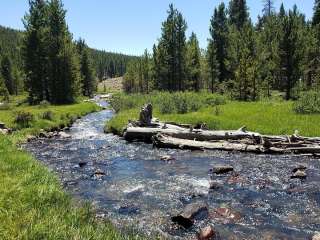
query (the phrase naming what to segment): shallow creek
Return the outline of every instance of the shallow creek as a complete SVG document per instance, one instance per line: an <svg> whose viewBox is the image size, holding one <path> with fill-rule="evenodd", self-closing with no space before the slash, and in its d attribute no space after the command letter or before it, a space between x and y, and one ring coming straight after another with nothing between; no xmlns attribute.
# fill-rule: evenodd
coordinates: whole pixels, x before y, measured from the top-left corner
<svg viewBox="0 0 320 240"><path fill-rule="evenodd" d="M103 133L103 126L114 114L110 109L90 114L74 123L69 132L71 139L54 138L50 139L38 139L25 145L26 149L58 175L67 191L71 193L76 199L88 201L97 208L97 215L111 220L119 227L131 228L151 236L160 232L174 239L186 239L193 238L200 228L212 224L219 233L221 239L308 239L315 231L320 230L320 160L298 156L277 156L222 152L218 151L208 152L161 149L155 149L150 145L142 143L128 143L116 136ZM171 224L171 217L178 214L187 204L201 201L209 205L209 218L199 221L189 230L180 229ZM209 169L218 164L233 165L236 173L219 176L211 176ZM292 169L300 164L307 166L307 176L306 180L290 179ZM220 183L222 187L215 190L209 190L210 179ZM176 160L167 162L160 160L162 155L172 155ZM219 215L219 209L227 209L232 213Z"/></svg>

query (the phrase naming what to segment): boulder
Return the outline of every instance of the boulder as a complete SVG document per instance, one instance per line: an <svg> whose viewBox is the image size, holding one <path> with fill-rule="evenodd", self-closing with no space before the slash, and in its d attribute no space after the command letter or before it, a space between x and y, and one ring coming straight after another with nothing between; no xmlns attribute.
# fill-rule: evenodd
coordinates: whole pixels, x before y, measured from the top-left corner
<svg viewBox="0 0 320 240"><path fill-rule="evenodd" d="M166 162L170 161L174 161L175 159L175 158L169 155L163 155L165 156L161 156L160 160L161 158L161 160Z"/></svg>
<svg viewBox="0 0 320 240"><path fill-rule="evenodd" d="M192 203L194 204L190 204L185 207L181 214L178 215L171 218L172 221L177 224L187 229L191 227L193 224L194 220L202 220L208 217L208 208L207 204L203 203Z"/></svg>
<svg viewBox="0 0 320 240"><path fill-rule="evenodd" d="M26 140L28 142L30 142L36 139L36 137L32 135L27 135Z"/></svg>
<svg viewBox="0 0 320 240"><path fill-rule="evenodd" d="M206 227L201 229L198 235L198 240L212 240L216 239L217 233L213 227L212 226L208 226Z"/></svg>
<svg viewBox="0 0 320 240"><path fill-rule="evenodd" d="M234 171L234 168L232 166L228 165L218 165L214 166L211 170L210 168L210 172L214 173L215 174L224 174Z"/></svg>
<svg viewBox="0 0 320 240"><path fill-rule="evenodd" d="M312 240L320 240L320 232L319 232L315 233L315 234L312 238Z"/></svg>
<svg viewBox="0 0 320 240"><path fill-rule="evenodd" d="M302 170L298 170L291 175L291 179L305 179L307 176L306 172Z"/></svg>
<svg viewBox="0 0 320 240"><path fill-rule="evenodd" d="M300 170L300 171L304 171L308 168L307 167L303 165L299 165L293 169L292 172L294 173Z"/></svg>
<svg viewBox="0 0 320 240"><path fill-rule="evenodd" d="M212 190L216 190L222 188L222 187L221 183L220 183L216 181L211 181L209 184L209 189Z"/></svg>
<svg viewBox="0 0 320 240"><path fill-rule="evenodd" d="M59 137L64 139L71 138L71 135L66 133L62 131L60 132L59 133Z"/></svg>

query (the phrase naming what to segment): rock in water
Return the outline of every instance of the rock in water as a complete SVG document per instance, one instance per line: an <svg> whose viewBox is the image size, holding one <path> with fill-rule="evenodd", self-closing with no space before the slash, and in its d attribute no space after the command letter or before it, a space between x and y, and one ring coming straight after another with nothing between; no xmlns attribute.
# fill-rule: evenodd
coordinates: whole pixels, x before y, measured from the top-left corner
<svg viewBox="0 0 320 240"><path fill-rule="evenodd" d="M71 138L71 135L70 135L66 133L61 131L60 133L59 131L59 137L62 138L66 139L67 138Z"/></svg>
<svg viewBox="0 0 320 240"><path fill-rule="evenodd" d="M187 205L181 214L177 216L172 217L171 220L181 226L187 229L191 227L193 225L193 221L196 220L202 220L208 217L209 212L208 210L208 206L204 203L193 203L195 204L191 204Z"/></svg>
<svg viewBox="0 0 320 240"><path fill-rule="evenodd" d="M175 160L176 159L169 155L163 155L165 156L161 156L160 160L161 158L161 160L166 162Z"/></svg>
<svg viewBox="0 0 320 240"><path fill-rule="evenodd" d="M304 179L308 176L307 175L303 170L298 170L295 172L294 173L291 177L291 179L298 179L296 178L300 179Z"/></svg>
<svg viewBox="0 0 320 240"><path fill-rule="evenodd" d="M320 240L320 232L319 232L315 234L312 238L312 240Z"/></svg>
<svg viewBox="0 0 320 240"><path fill-rule="evenodd" d="M153 104L149 103L147 104L143 107L142 108L140 112L139 123L141 127L151 126L149 125L151 125L152 117L152 112L153 110L152 105Z"/></svg>
<svg viewBox="0 0 320 240"><path fill-rule="evenodd" d="M303 171L304 171L308 168L307 167L303 165L299 165L293 169L292 172L294 173L300 170Z"/></svg>
<svg viewBox="0 0 320 240"><path fill-rule="evenodd" d="M198 235L198 240L212 240L216 239L217 234L216 233L215 229L211 226L208 226L200 230L199 234Z"/></svg>
<svg viewBox="0 0 320 240"><path fill-rule="evenodd" d="M214 166L211 170L210 168L210 172L211 172L215 174L225 174L233 171L235 169L232 166L228 165L218 165Z"/></svg>

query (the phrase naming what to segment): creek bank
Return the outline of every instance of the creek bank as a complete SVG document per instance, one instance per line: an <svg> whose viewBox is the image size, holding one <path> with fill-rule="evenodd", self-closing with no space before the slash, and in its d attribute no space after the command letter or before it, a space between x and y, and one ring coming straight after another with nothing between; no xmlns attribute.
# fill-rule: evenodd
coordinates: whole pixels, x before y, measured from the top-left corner
<svg viewBox="0 0 320 240"><path fill-rule="evenodd" d="M218 150L229 151L250 152L259 154L308 154L311 156L319 156L320 152L320 137L304 137L299 135L297 130L292 136L277 136L265 135L255 132L250 132L244 127L237 130L221 130L219 131L207 130L206 124L199 124L196 126L185 124L161 122L152 116L152 104L147 104L142 107L138 121L130 121L124 131L123 136L125 140L130 142L135 141L142 141L148 143L152 142L155 147L162 148L201 150Z"/></svg>

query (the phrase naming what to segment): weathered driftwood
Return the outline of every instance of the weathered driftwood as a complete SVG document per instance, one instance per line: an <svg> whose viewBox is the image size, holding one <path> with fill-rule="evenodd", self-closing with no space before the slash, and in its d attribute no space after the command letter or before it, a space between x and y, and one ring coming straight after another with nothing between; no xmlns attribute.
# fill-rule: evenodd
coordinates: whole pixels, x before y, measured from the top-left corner
<svg viewBox="0 0 320 240"><path fill-rule="evenodd" d="M291 136L279 136L263 135L259 133L247 131L245 126L237 130L219 131L209 131L204 123L193 126L190 124L179 124L172 122L160 122L152 119L152 104L147 104L141 109L139 121L130 121L123 135L127 141L138 141L153 142L156 147L191 149L203 149L214 150L237 151L260 153L285 154L283 153L306 154L316 156L320 155L320 137L311 138L299 136L297 131Z"/></svg>
<svg viewBox="0 0 320 240"><path fill-rule="evenodd" d="M180 149L203 150L217 150L230 151L249 152L256 153L279 154L291 153L300 154L310 153L313 154L320 154L320 146L307 146L285 147L288 145L281 146L278 144L279 147L266 147L261 144L251 144L239 142L221 141L216 141L212 142L206 141L197 141L185 139L175 138L170 136L166 136L161 134L158 134L153 137L153 142L156 147L163 148L176 148Z"/></svg>

